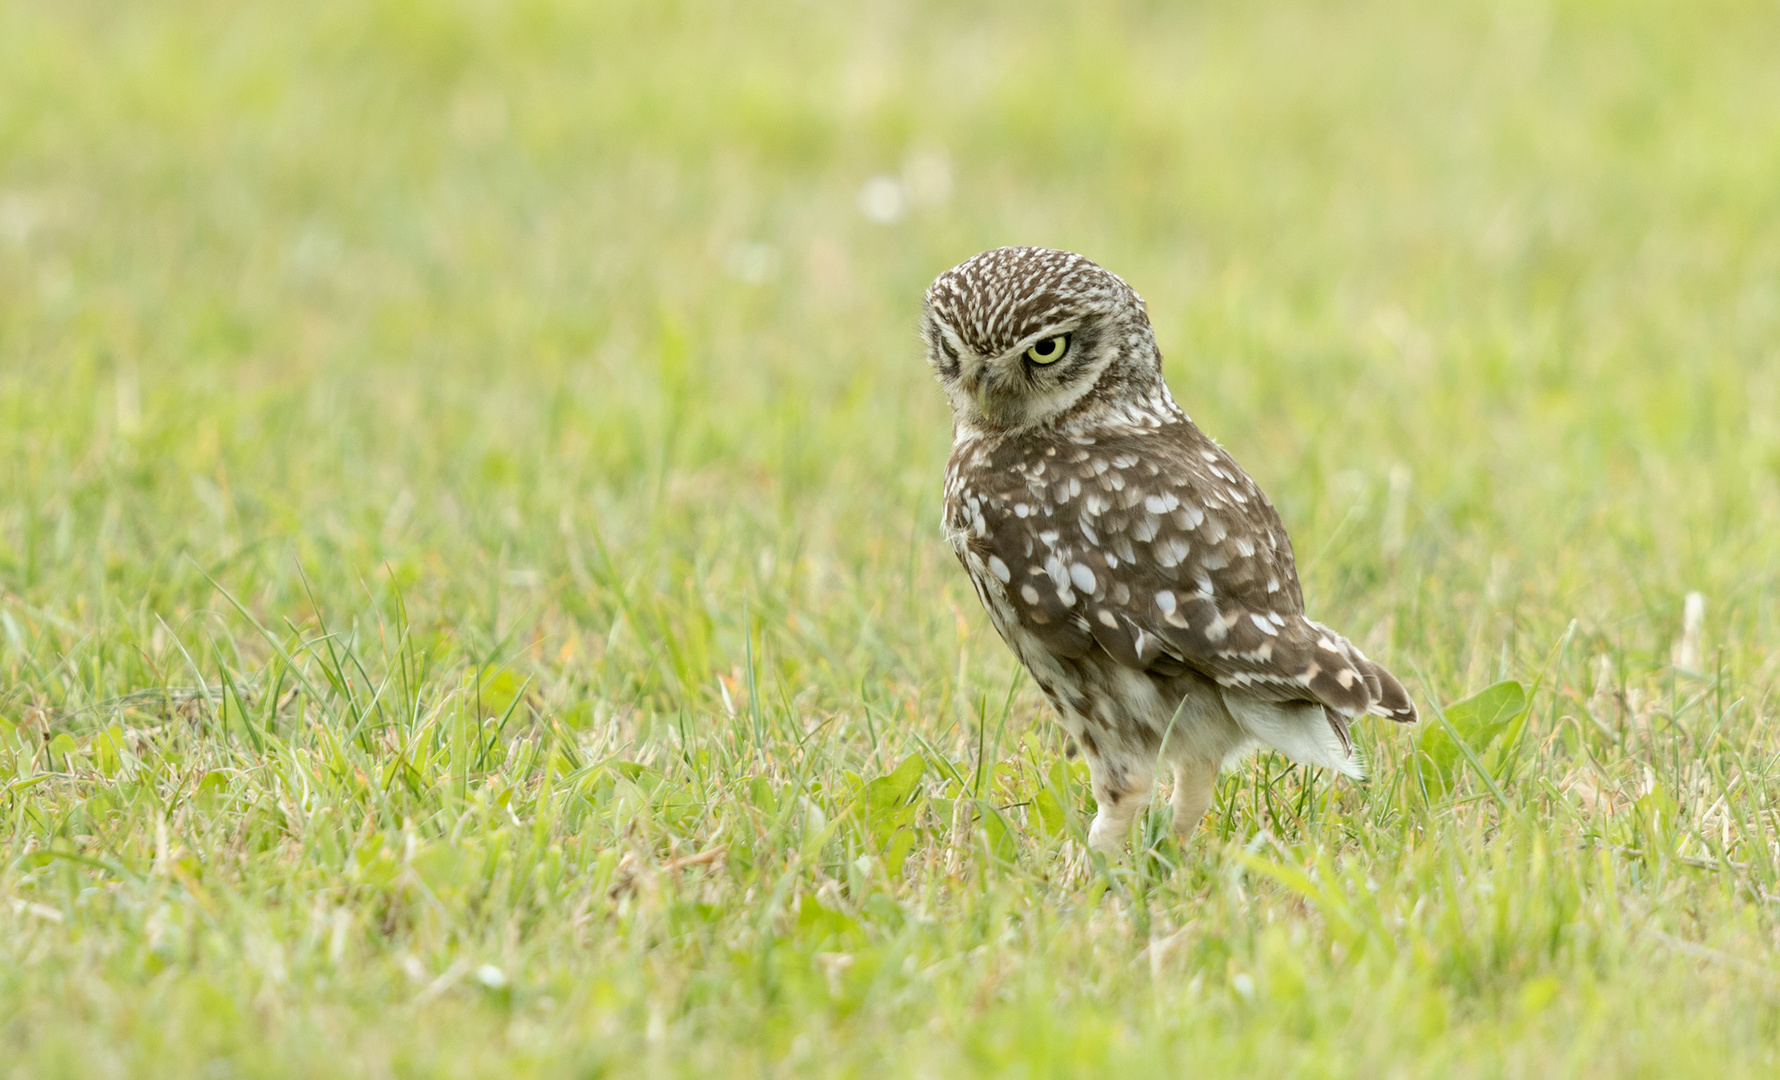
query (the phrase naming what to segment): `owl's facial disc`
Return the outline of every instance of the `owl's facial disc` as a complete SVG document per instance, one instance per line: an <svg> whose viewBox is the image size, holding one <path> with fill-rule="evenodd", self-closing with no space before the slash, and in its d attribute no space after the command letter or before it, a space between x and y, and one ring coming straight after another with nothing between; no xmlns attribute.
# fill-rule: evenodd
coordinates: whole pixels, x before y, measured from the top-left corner
<svg viewBox="0 0 1780 1080"><path fill-rule="evenodd" d="M1160 379L1160 364L1142 301L1122 280L1079 255L1052 249L1008 246L983 252L939 275L927 291L923 326L930 361L951 402L958 428L1015 432L1069 417L1099 386L1103 400L1149 394Z"/></svg>
<svg viewBox="0 0 1780 1080"><path fill-rule="evenodd" d="M972 426L1006 430L1028 427L1064 410L1091 387L1102 361L1095 347L1098 338L1091 320L1077 317L1039 330L997 355L985 357L968 347L951 329L935 318L928 324L929 357L959 419Z"/></svg>

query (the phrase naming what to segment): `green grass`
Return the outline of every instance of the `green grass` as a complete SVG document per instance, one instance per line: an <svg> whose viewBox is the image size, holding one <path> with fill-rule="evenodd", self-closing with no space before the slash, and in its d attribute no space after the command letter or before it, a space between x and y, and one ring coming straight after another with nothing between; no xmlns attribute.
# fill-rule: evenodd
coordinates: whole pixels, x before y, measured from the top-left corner
<svg viewBox="0 0 1780 1080"><path fill-rule="evenodd" d="M386 2L0 2L0 1073L7 1076L838 1075L1770 1076L1780 1058L1780 99L1780 10L1762 3L926 5ZM1262 757L1225 776L1207 826L1178 846L1156 811L1123 866L1084 865L1077 841L1090 800L1035 691L994 636L936 527L948 418L915 340L919 294L932 275L980 248L1017 241L1083 250L1147 297L1177 397L1271 492L1296 540L1311 610L1405 675L1418 700L1448 706L1504 679L1531 690L1531 709L1452 707L1436 735L1363 724L1376 778L1359 787ZM862 217L856 197L870 177L906 173L914 201L893 225ZM1681 641L1688 591L1706 597L1698 640Z"/></svg>

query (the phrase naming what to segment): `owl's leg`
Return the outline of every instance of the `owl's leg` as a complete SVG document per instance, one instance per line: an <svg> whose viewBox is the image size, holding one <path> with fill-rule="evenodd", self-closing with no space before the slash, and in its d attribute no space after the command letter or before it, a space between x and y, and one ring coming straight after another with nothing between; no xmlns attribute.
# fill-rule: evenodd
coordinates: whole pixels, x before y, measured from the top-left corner
<svg viewBox="0 0 1780 1080"><path fill-rule="evenodd" d="M1218 761L1204 758L1184 758L1176 761L1173 766L1174 786L1171 802L1174 829L1184 838L1197 827L1212 799L1218 770Z"/></svg>
<svg viewBox="0 0 1780 1080"><path fill-rule="evenodd" d="M1088 832L1089 846L1111 857L1117 857L1123 850L1131 822L1147 803L1153 780L1153 771L1148 764L1136 758L1126 761L1110 761L1103 755L1089 751L1088 756L1092 785L1098 808Z"/></svg>

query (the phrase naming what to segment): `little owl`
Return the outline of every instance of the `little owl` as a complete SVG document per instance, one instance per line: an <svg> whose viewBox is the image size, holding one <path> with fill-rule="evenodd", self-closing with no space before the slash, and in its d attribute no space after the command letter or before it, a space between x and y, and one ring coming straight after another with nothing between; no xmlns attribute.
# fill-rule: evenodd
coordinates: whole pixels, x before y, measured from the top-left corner
<svg viewBox="0 0 1780 1080"><path fill-rule="evenodd" d="M1094 849L1117 853L1136 813L1146 803L1159 761L1173 767L1173 826L1184 834L1197 824L1210 802L1218 769L1255 745L1270 746L1294 761L1363 776L1348 725L1365 713L1413 723L1417 712L1399 681L1340 634L1306 617L1290 541L1272 503L1232 457L1198 428L1171 398L1143 300L1120 278L1075 253L1009 246L984 252L941 274L926 292L923 328L928 357L952 405L954 441L944 487L944 528L994 626L1038 684L1087 758L1098 809L1088 835Z"/></svg>

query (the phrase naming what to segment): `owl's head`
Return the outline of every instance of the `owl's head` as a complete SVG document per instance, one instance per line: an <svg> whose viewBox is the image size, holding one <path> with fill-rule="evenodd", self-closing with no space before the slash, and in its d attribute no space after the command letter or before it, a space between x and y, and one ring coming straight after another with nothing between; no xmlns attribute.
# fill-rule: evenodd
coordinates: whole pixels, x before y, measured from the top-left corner
<svg viewBox="0 0 1780 1080"><path fill-rule="evenodd" d="M1161 382L1160 359L1143 301L1122 279L1078 254L1046 248L1004 247L980 253L939 275L926 292L923 328L929 359L952 404L955 425L987 431L1016 431L1057 422L1097 407L1114 408L1130 398L1149 398Z"/></svg>

